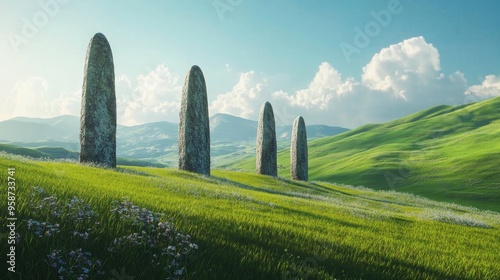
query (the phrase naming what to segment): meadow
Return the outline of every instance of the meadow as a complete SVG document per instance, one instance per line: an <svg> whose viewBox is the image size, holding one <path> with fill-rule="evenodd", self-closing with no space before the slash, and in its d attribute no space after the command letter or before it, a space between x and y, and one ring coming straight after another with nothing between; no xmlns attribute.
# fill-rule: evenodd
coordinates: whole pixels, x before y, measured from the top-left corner
<svg viewBox="0 0 500 280"><path fill-rule="evenodd" d="M307 183L240 172L213 170L210 177L164 168L120 166L116 169L108 169L66 161L37 160L1 153L0 160L1 199L7 202L8 168L15 168L16 228L16 273L7 272L7 279L55 279L62 275L69 279L155 279L253 279L497 279L500 274L500 213L435 201L415 195L314 181ZM7 225L8 212L5 204L1 208L0 220ZM0 241L2 252L7 252L7 235L2 233Z"/></svg>
<svg viewBox="0 0 500 280"><path fill-rule="evenodd" d="M332 137L325 137L309 142L309 177L314 180L364 186L377 189L412 193L436 200L471 206L486 210L500 211L500 109L500 97L476 103L456 106L444 105L430 108L396 120L382 124L369 124ZM223 167L238 171L252 172L255 167L255 158L247 154L225 163ZM289 149L283 149L278 152L279 175L289 179Z"/></svg>

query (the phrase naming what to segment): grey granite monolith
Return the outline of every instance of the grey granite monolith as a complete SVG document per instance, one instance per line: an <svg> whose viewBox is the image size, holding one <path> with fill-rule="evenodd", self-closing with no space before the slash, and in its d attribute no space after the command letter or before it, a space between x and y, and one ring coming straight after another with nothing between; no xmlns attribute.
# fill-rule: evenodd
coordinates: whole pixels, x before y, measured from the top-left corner
<svg viewBox="0 0 500 280"><path fill-rule="evenodd" d="M87 49L82 92L80 138L80 154L79 158L80 162L88 162L114 168L116 167L116 139L117 117L116 106L115 79L113 57L110 45L103 34L98 33L93 36L90 42Z"/></svg>
<svg viewBox="0 0 500 280"><path fill-rule="evenodd" d="M210 175L210 136L209 119L207 95L207 91L204 76L201 70L198 66L192 66L185 78L181 104L179 131L178 135L179 159L179 169L206 175Z"/></svg>
<svg viewBox="0 0 500 280"><path fill-rule="evenodd" d="M300 116L295 119L293 124L292 133L290 153L290 164L291 178L294 180L308 181L308 152L307 135L305 123L303 118Z"/></svg>
<svg viewBox="0 0 500 280"><path fill-rule="evenodd" d="M256 173L271 176L277 176L277 147L274 115L272 107L269 102L265 102L261 108L258 126L256 145Z"/></svg>

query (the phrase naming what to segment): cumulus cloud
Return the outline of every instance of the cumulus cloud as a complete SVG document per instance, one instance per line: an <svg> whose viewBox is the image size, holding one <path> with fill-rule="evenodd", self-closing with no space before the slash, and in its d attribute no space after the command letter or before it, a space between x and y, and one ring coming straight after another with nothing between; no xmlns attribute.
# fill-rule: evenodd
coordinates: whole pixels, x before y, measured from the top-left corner
<svg viewBox="0 0 500 280"><path fill-rule="evenodd" d="M255 71L241 73L237 82L228 92L218 94L210 104L210 114L225 113L256 120L263 102L268 101L272 103L277 124L291 124L297 115L302 115L308 124L322 124L335 125L353 128L363 124L385 122L432 106L444 104L456 105L500 95L500 76L492 75L486 76L481 84L470 86L462 73L458 71L450 74L442 72L438 50L422 37L414 37L390 46L373 55L370 61L363 67L361 78L345 77L328 62L321 63L308 85L293 92L288 92L269 86L276 81L261 76ZM149 72L133 78L123 75L117 76L116 83L118 122L125 125L132 125L158 121L178 122L183 82L179 75L171 72L165 65L161 64ZM0 105L0 117L13 116L47 117L64 114L80 115L81 89L64 92L57 96L49 96L49 83L43 77L30 77L16 83L10 93ZM232 66L226 64L227 73L232 72Z"/></svg>
<svg viewBox="0 0 500 280"><path fill-rule="evenodd" d="M16 81L10 92L4 97L4 101L0 105L0 119L6 119L19 116L41 118L45 118L54 117L60 115L79 115L80 109L81 91L80 89L70 92L64 92L59 95L51 95L49 89L49 83L44 77L28 77L22 80Z"/></svg>
<svg viewBox="0 0 500 280"><path fill-rule="evenodd" d="M56 115L69 115L78 116L80 115L82 90L80 89L70 92L65 92L61 94L58 98L51 102L51 111Z"/></svg>
<svg viewBox="0 0 500 280"><path fill-rule="evenodd" d="M467 82L461 71L449 74L442 73L438 50L422 37L415 37L390 46L375 54L363 70L360 81L352 77L343 78L340 72L327 62L321 63L312 80L306 88L290 93L280 90L271 90L264 79L260 79L254 71L241 74L239 81L230 92L219 95L210 108L211 113L222 112L253 119L257 119L260 106L265 100L272 101L277 124L290 124L297 115L303 115L309 123L318 123L354 127L368 123L380 123L406 115L435 105L464 103L465 97L464 93L467 88Z"/></svg>
<svg viewBox="0 0 500 280"><path fill-rule="evenodd" d="M500 76L492 75L487 75L483 81L480 85L475 85L471 86L467 89L466 94L474 95L480 98L487 98L496 96L500 96Z"/></svg>
<svg viewBox="0 0 500 280"><path fill-rule="evenodd" d="M440 62L438 50L431 44L427 43L423 37L415 37L383 49L379 53L375 54L369 63L363 68L362 81L369 89L388 93L393 95L415 105L417 108L445 103L455 103L462 99L463 91L462 87L466 86L466 81L462 73L458 72L451 75L447 76L440 72Z"/></svg>
<svg viewBox="0 0 500 280"><path fill-rule="evenodd" d="M245 118L250 118L255 119L258 115L260 109L259 108L269 95L269 92L267 84L265 80L258 77L255 71L249 71L251 72L242 73L236 85L232 89L231 91L218 95L216 99L211 103L209 109L211 114L220 113L226 113Z"/></svg>
<svg viewBox="0 0 500 280"><path fill-rule="evenodd" d="M335 95L340 94L339 88L342 86L342 81L340 73L329 64L327 62L323 62L320 66L313 80L307 89L299 90L295 95L291 96L282 91L275 92L272 96L276 99L285 99L293 106L304 107L307 109L318 109L323 110L328 109L328 105Z"/></svg>
<svg viewBox="0 0 500 280"><path fill-rule="evenodd" d="M27 78L16 82L12 90L9 98L10 102L6 102L3 109L15 116L25 116L32 117L30 116L48 117L52 116L50 101L47 97L48 83L43 77L29 77Z"/></svg>
<svg viewBox="0 0 500 280"><path fill-rule="evenodd" d="M125 75L118 76L115 82L117 102L118 123L125 125L133 125L157 121L165 121L178 122L182 85L179 76L171 72L165 65L161 64L147 74L143 74L132 80ZM42 77L30 77L26 79L16 82L9 95L4 98L5 102L0 105L1 113L0 117L6 119L15 116L40 117L52 117L60 115L80 115L82 89L78 88L72 91L66 91L58 95L49 95L49 82Z"/></svg>
<svg viewBox="0 0 500 280"><path fill-rule="evenodd" d="M366 123L383 122L415 112L431 106L446 104L461 104L464 100L464 92L467 88L467 81L462 73L456 72L450 75L445 75L441 70L438 50L431 44L427 43L423 37L415 37L393 45L383 49L372 57L371 61L364 67L360 82L352 77L342 79L341 74L328 63L324 62L320 65L314 78L307 88L291 94L279 90L273 94L273 99L288 106L297 113L302 115L311 123L323 123L351 127L355 127Z"/></svg>
<svg viewBox="0 0 500 280"><path fill-rule="evenodd" d="M378 53L374 55L370 62L363 68L362 82L372 90L389 91L393 94L403 99L407 100L408 94L406 90L411 82L416 80L421 81L426 81L435 77L440 69L439 55L437 49L431 44L427 44L423 37L415 37L383 49Z"/></svg>
<svg viewBox="0 0 500 280"><path fill-rule="evenodd" d="M440 65L439 54L436 48L431 44L426 43L424 37L415 37L393 45L383 49L372 57L371 61L363 69L362 81L370 88L376 90L392 90L398 95L404 97L404 93L401 93L398 85L405 82L412 76L422 79L432 78L440 69Z"/></svg>
<svg viewBox="0 0 500 280"><path fill-rule="evenodd" d="M144 75L137 76L136 86L134 87L128 77L123 75L118 78L116 83L117 91L118 122L125 125L133 125L157 121L163 121L178 122L178 112L179 112L182 87L179 76L173 73L162 63L155 69Z"/></svg>

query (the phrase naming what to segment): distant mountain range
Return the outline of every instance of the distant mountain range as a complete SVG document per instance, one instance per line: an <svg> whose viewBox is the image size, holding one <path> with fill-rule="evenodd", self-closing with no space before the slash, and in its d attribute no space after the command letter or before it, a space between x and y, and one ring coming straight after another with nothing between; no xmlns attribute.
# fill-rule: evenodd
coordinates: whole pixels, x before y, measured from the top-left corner
<svg viewBox="0 0 500 280"><path fill-rule="evenodd" d="M80 122L78 117L65 115L47 119L20 117L0 122L0 142L20 147L41 149L42 147L63 148L72 153L72 157L79 149L79 130ZM117 125L117 155L121 157L144 160L175 166L177 158L178 124L167 122L156 122L133 126L127 126ZM258 122L226 114L216 114L210 118L211 139L213 160L217 157L227 157L234 153L240 153L244 150L252 149L255 145ZM332 136L349 130L345 128L322 125L308 125L307 130L309 140L328 136ZM277 126L277 136L281 146L285 146L290 139L292 126Z"/></svg>
<svg viewBox="0 0 500 280"><path fill-rule="evenodd" d="M19 142L31 142L46 141L69 142L74 142L79 140L79 118L72 116L59 116L57 117L45 119L37 118L17 117L9 120L0 122L0 141Z"/></svg>
<svg viewBox="0 0 500 280"><path fill-rule="evenodd" d="M212 143L227 143L243 141L255 141L257 132L258 122L226 114L216 114L210 118L211 139ZM323 125L309 125L307 128L308 139L315 139L327 136L333 136L348 131L348 129L340 127L335 127ZM288 125L286 126L276 126L276 133L279 140L291 140L292 126Z"/></svg>

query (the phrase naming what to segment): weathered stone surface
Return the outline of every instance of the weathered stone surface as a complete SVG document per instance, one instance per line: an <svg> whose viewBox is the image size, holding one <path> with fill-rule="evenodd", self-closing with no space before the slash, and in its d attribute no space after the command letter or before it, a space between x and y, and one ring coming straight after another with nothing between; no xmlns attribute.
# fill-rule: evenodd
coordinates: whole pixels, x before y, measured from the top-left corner
<svg viewBox="0 0 500 280"><path fill-rule="evenodd" d="M300 116L295 119L293 125L291 143L290 154L291 164L290 168L291 174L291 178L294 180L308 181L308 152L307 135L305 123L303 118Z"/></svg>
<svg viewBox="0 0 500 280"><path fill-rule="evenodd" d="M116 127L117 119L116 108L115 79L113 57L111 48L105 36L100 33L98 33L93 36L88 46L84 72L84 78L82 92L81 115L80 140L80 162L90 162L114 168L116 167Z"/></svg>
<svg viewBox="0 0 500 280"><path fill-rule="evenodd" d="M271 105L269 102L265 102L261 108L258 126L256 146L256 172L260 174L273 176L277 176L277 148L274 113Z"/></svg>
<svg viewBox="0 0 500 280"><path fill-rule="evenodd" d="M192 66L185 78L184 86L182 94L182 98L180 114L179 135L179 169L199 173L205 175L210 175L210 138L209 119L207 95L207 91L204 76L201 70L198 66Z"/></svg>

